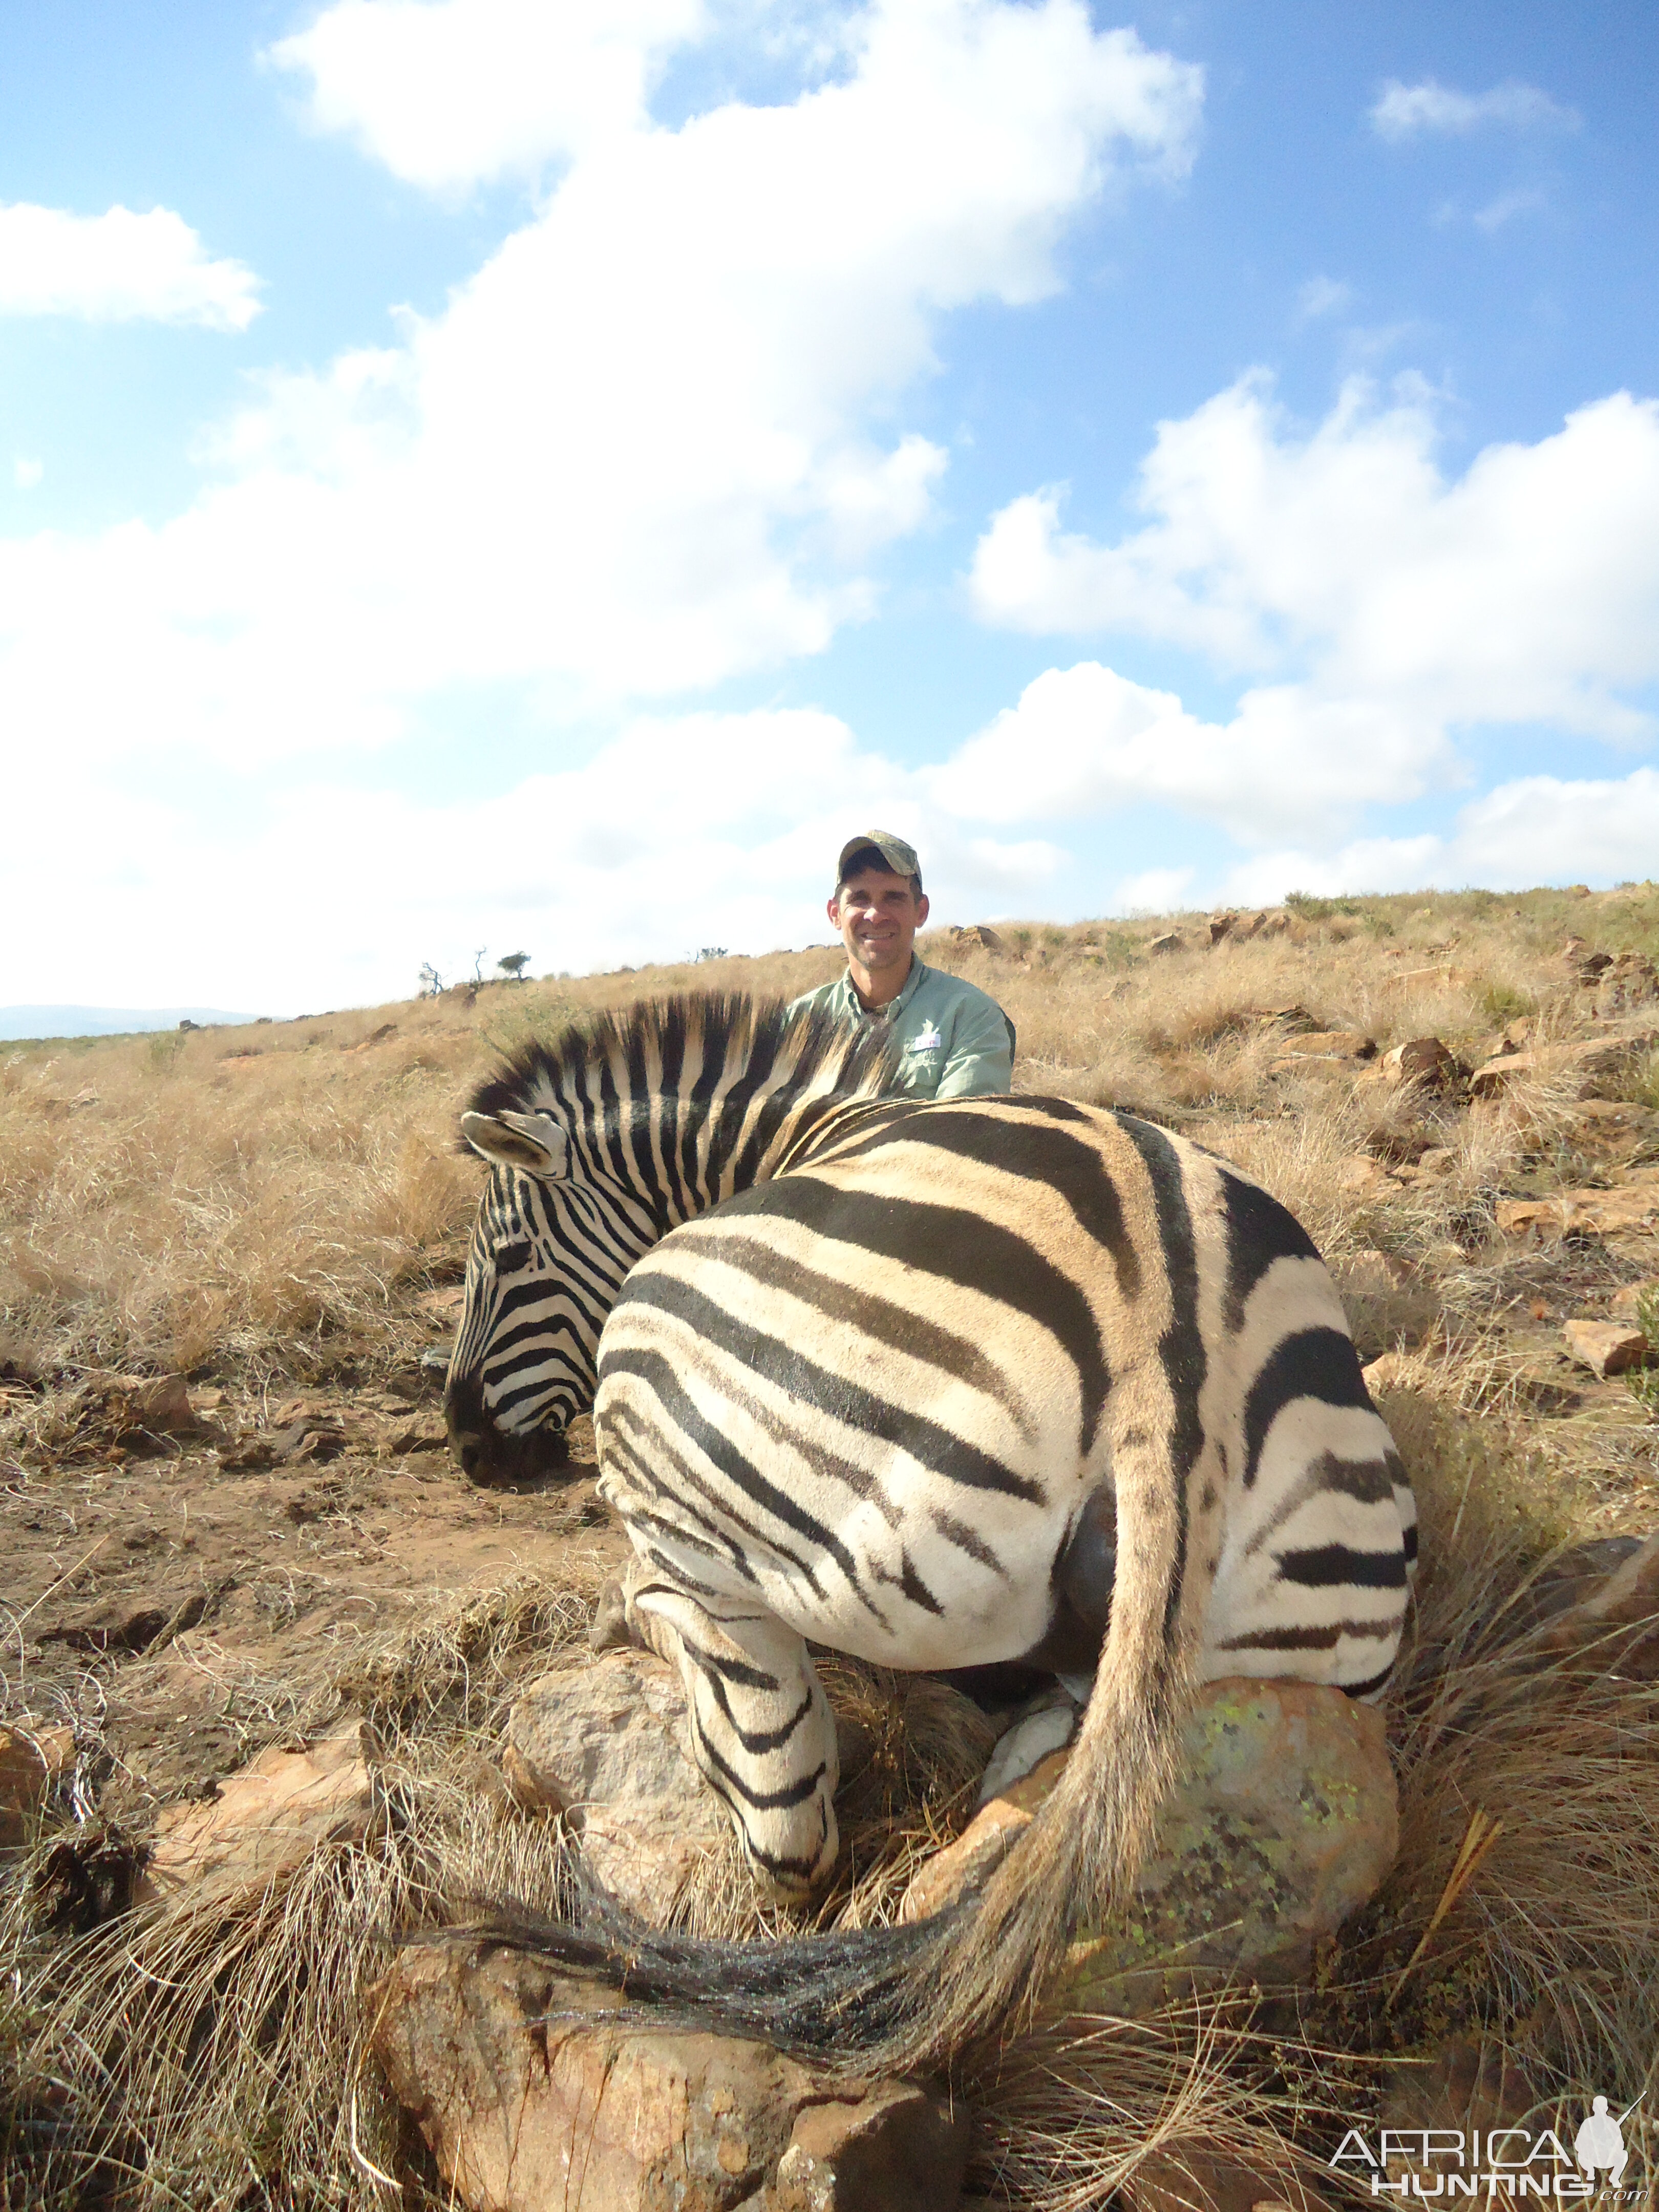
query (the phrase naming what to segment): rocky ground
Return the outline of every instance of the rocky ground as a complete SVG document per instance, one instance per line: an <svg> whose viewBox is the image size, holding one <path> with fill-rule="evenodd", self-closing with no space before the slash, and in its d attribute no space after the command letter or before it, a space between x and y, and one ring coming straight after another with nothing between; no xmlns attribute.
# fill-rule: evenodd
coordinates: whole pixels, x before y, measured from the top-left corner
<svg viewBox="0 0 1659 2212"><path fill-rule="evenodd" d="M0 1841L5 2080L33 2081L0 2160L9 2203L43 2203L40 2141L104 2146L54 2203L118 2202L115 2108L159 2100L137 2133L152 2203L199 2166L199 2203L385 2202L359 2160L399 2160L408 2191L460 2184L437 2110L413 2136L391 2108L341 2101L362 2030L308 2013L316 2068L280 2093L307 2120L270 2136L252 2048L279 1978L349 1987L385 1971L386 1927L452 1914L470 1885L556 1892L574 1785L525 1781L526 1698L550 1666L588 1675L585 1626L622 1544L597 1498L586 1423L564 1470L533 1486L475 1491L448 1461L438 1402L477 1174L450 1149L454 1107L494 1046L641 989L705 980L664 970L183 1039L21 1048L0 1069ZM1425 1498L1428 1594L1413 1663L1365 1773L1400 1790L1395 1870L1362 1910L1268 1811L1250 1850L1291 1851L1308 1912L1292 2043L1349 2052L1341 2094L1371 2112L1388 2092L1363 2065L1405 2054L1504 2115L1589 2081L1638 2094L1659 2034L1659 2012L1617 1994L1647 1955L1632 1929L1659 1875L1659 1730L1645 1658L1650 1573L1596 1613L1659 1508L1659 892L1293 903L1273 915L939 934L929 954L994 988L1021 1026L1016 1086L1129 1104L1228 1154L1287 1199L1328 1254L1382 1405ZM1139 2212L1174 2212L1147 2154L1193 2045L1166 2021L1166 2051L1109 2125L1083 2053L1103 2030L1076 2024L976 2084L973 2144L930 2101L807 2125L821 2092L769 2087L757 2208L840 2203L808 2173L920 2142L923 2161L1008 2204L1096 2204L1127 2187ZM848 1870L825 1910L848 1923L914 1914L1029 1820L1044 1772L975 1818L977 1777L997 1726L901 1683L829 1670L843 1737ZM204 1866L201 1821L293 1786L343 1858L296 1875L280 1938L183 1936L167 1915L134 1936L119 1911L179 1853L186 1890ZM226 2045L219 2104L116 2068L83 2125L82 2058L130 2002L134 1957L158 1986L210 1988ZM1240 2043L1191 2107L1188 2137L1231 2144L1268 2196L1333 2191L1305 2166L1312 2062L1247 2063ZM719 1933L772 1932L684 1801L586 1838L613 1881L664 1847L639 1899ZM718 964L724 987L798 990L830 964L820 951ZM155 2030L199 2081L203 2014ZM424 2004L453 2001L453 1971L412 1957ZM266 2176L240 2197L210 2141ZM335 1741L325 1772L262 1767ZM1617 1665L1589 1676L1581 1654L1617 1630ZM1204 1814L1185 1859L1223 1864ZM1589 1626L1577 1641L1539 1642L1555 1613ZM1438 1908L1432 1972L1407 1965ZM1516 1814L1531 1759L1549 1807ZM522 2034L495 1993L508 2072ZM591 2051L567 2060L577 2108Z"/></svg>

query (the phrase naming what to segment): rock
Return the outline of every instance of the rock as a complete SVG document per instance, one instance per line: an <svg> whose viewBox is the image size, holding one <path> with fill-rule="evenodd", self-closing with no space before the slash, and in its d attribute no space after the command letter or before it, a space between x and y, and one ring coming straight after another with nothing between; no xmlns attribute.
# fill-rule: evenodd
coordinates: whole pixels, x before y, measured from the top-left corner
<svg viewBox="0 0 1659 2212"><path fill-rule="evenodd" d="M1286 1038L1281 1048L1285 1054L1366 1060L1375 1056L1377 1049L1375 1040L1358 1030L1314 1031Z"/></svg>
<svg viewBox="0 0 1659 2212"><path fill-rule="evenodd" d="M1555 1614L1540 1636L1540 1648L1547 1653L1587 1651L1598 1672L1615 1671L1641 1679L1652 1679L1659 1663L1659 1533L1646 1538L1610 1572L1592 1584L1589 1593ZM1632 1632L1621 1638L1620 1630Z"/></svg>
<svg viewBox="0 0 1659 2212"><path fill-rule="evenodd" d="M1063 1980L1066 1998L1085 2008L1140 2014L1165 2001L1198 1971L1292 1982L1308 1972L1315 1945L1372 1895L1395 1859L1398 1832L1397 1797L1380 1712L1321 1686L1228 1678L1205 1685L1185 1733L1186 1774L1161 1813L1154 1847L1137 1881L1134 1903L1121 1925L1074 1945ZM939 1875L924 1867L907 1894L902 1917L934 1911L1006 1853L1072 1756L1060 1751L981 1813L950 1851L951 1865Z"/></svg>
<svg viewBox="0 0 1659 2212"><path fill-rule="evenodd" d="M1282 908L1267 913L1262 921L1260 933L1265 936L1275 936L1288 933L1291 927L1291 919L1288 910Z"/></svg>
<svg viewBox="0 0 1659 2212"><path fill-rule="evenodd" d="M1336 1170L1337 1187L1346 1194L1363 1197L1374 1192L1388 1180L1386 1171L1381 1163L1368 1154L1358 1153L1349 1156ZM1285 1066L1293 1067L1297 1063L1285 1061Z"/></svg>
<svg viewBox="0 0 1659 2212"><path fill-rule="evenodd" d="M596 1876L606 1887L655 1925L666 1923L690 1877L714 1855L732 1848L732 1823L693 1762L683 1690L678 1671L652 1654L629 1649L605 1651L586 1664L544 1675L525 1689L508 1716L501 1767L520 1803L567 1814Z"/></svg>
<svg viewBox="0 0 1659 2212"><path fill-rule="evenodd" d="M975 925L965 927L952 927L951 933L953 942L966 948L979 948L1002 958L1011 957L1009 946L1000 934L988 925Z"/></svg>
<svg viewBox="0 0 1659 2212"><path fill-rule="evenodd" d="M1235 931L1239 918L1235 913L1224 913L1212 915L1208 923L1209 944L1213 947L1227 939Z"/></svg>
<svg viewBox="0 0 1659 2212"><path fill-rule="evenodd" d="M1420 1175L1437 1176L1450 1173L1455 1165L1456 1155L1455 1148L1448 1146L1431 1146L1424 1152L1417 1164Z"/></svg>
<svg viewBox="0 0 1659 2212"><path fill-rule="evenodd" d="M162 1814L148 1863L134 1885L134 1903L185 1905L227 1911L252 1903L325 1846L361 1842L385 1814L369 1764L373 1740L365 1724L354 1721L304 1752L268 1750L221 1784L218 1797L210 1803L173 1807Z"/></svg>
<svg viewBox="0 0 1659 2212"><path fill-rule="evenodd" d="M1516 1079L1533 1076L1563 1080L1580 1099L1589 1097L1596 1082L1617 1074L1656 1043L1659 1032L1651 1029L1599 1038L1542 1046L1489 1060L1475 1071L1470 1080L1471 1095L1478 1098L1495 1096Z"/></svg>
<svg viewBox="0 0 1659 2212"><path fill-rule="evenodd" d="M1644 1364L1648 1352L1647 1340L1640 1329L1623 1322L1577 1318L1565 1323L1562 1333L1573 1361L1590 1370L1599 1379L1613 1376Z"/></svg>
<svg viewBox="0 0 1659 2212"><path fill-rule="evenodd" d="M1411 1372L1409 1362L1403 1354L1389 1352L1381 1355L1363 1368L1362 1374L1368 1390L1374 1396L1380 1391L1410 1386Z"/></svg>
<svg viewBox="0 0 1659 2212"><path fill-rule="evenodd" d="M810 2103L799 2112L770 2189L763 2191L757 2212L955 2212L969 2146L967 2113L951 2112L911 2081L878 2082L862 2098Z"/></svg>
<svg viewBox="0 0 1659 2212"><path fill-rule="evenodd" d="M1600 1018L1615 1018L1631 1010L1651 1004L1659 992L1659 976L1652 962L1638 954L1621 955L1601 975L1596 990L1595 1013Z"/></svg>
<svg viewBox="0 0 1659 2212"><path fill-rule="evenodd" d="M1409 1279L1409 1271L1402 1262L1379 1250L1370 1249L1356 1251L1334 1265L1342 1291L1372 1297L1385 1297L1395 1292Z"/></svg>
<svg viewBox="0 0 1659 2212"><path fill-rule="evenodd" d="M1146 948L1148 953L1155 956L1174 952L1183 949L1184 941L1178 932L1166 932L1149 939Z"/></svg>
<svg viewBox="0 0 1659 2212"><path fill-rule="evenodd" d="M410 1948L368 1997L373 2046L400 2102L415 2116L448 2187L471 2212L534 2212L580 2203L585 2212L956 2212L969 2146L968 2120L910 2082L837 2082L762 2043L708 2034L647 2031L606 2019L621 2003L614 1992L569 1979L511 1951L470 1954L456 1945Z"/></svg>
<svg viewBox="0 0 1659 2212"><path fill-rule="evenodd" d="M1060 1778L1070 1757L1069 1747L1048 1753L1030 1772L1007 1784L981 1808L960 1837L927 1859L911 1881L901 1901L898 1918L906 1923L929 1917L965 1890L983 1881L1028 1827L1037 1808Z"/></svg>
<svg viewBox="0 0 1659 2212"><path fill-rule="evenodd" d="M1659 1304L1659 1279L1651 1279L1625 1285L1615 1293L1610 1302L1611 1311L1615 1316L1633 1318L1643 1303L1650 1300Z"/></svg>
<svg viewBox="0 0 1659 2212"><path fill-rule="evenodd" d="M1541 1621L1575 1608L1600 1595L1611 1576L1642 1547L1642 1540L1633 1535L1585 1540L1553 1556L1540 1571L1520 1601L1534 1620Z"/></svg>
<svg viewBox="0 0 1659 2212"><path fill-rule="evenodd" d="M1380 1079L1390 1084L1413 1084L1427 1091L1441 1091L1455 1085L1460 1073L1457 1060L1448 1047L1437 1036L1424 1036L1395 1046L1380 1058L1376 1072Z"/></svg>
<svg viewBox="0 0 1659 2212"><path fill-rule="evenodd" d="M32 1730L19 1725L0 1723L0 1850L13 1850L28 1840L33 1824L57 1781L74 1760L75 1743L72 1728Z"/></svg>
<svg viewBox="0 0 1659 2212"><path fill-rule="evenodd" d="M1542 1198L1499 1200L1494 1209L1498 1229L1510 1234L1532 1234L1543 1242L1573 1235L1614 1236L1644 1230L1659 1217L1659 1170L1632 1170L1625 1182L1608 1189L1566 1189Z"/></svg>

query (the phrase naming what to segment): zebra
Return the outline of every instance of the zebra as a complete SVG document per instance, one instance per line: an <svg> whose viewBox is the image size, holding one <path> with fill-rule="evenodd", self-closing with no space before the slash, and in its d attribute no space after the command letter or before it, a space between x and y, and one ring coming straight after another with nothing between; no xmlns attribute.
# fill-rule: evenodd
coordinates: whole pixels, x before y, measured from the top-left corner
<svg viewBox="0 0 1659 2212"><path fill-rule="evenodd" d="M447 1401L471 1473L517 1464L538 1429L561 1427L591 1395L601 1483L634 1547L621 1605L629 1632L679 1668L699 1769L726 1804L757 1881L776 1897L810 1898L836 1860L836 1737L806 1639L891 1667L943 1670L1007 1660L1094 1677L1073 1757L1023 1840L963 1906L909 1927L733 1951L600 1919L610 1936L504 1918L498 1933L624 1976L628 1986L805 2047L907 2063L945 2054L1033 2001L1075 1927L1127 1894L1177 1763L1181 1729L1198 1682L1225 1674L1291 1677L1380 1695L1401 1635L1415 1552L1415 1516L1405 1471L1367 1393L1336 1291L1311 1240L1284 1207L1229 1164L1149 1121L1062 1099L1018 1096L925 1103L883 1094L890 1049L881 1034L734 998L690 996L630 1008L524 1050L474 1097L461 1130L493 1170L479 1210Z"/></svg>

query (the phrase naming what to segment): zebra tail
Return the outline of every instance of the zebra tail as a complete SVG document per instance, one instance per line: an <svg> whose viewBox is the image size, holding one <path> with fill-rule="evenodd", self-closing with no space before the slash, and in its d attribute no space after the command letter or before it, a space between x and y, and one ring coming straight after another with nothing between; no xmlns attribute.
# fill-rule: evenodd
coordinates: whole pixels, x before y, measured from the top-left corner
<svg viewBox="0 0 1659 2212"><path fill-rule="evenodd" d="M1182 1730L1192 1702L1208 1577L1184 1575L1185 1488L1152 1423L1136 1429L1119 1419L1117 1564L1110 1628L1076 1746L1056 1787L983 1887L920 1923L762 1943L708 1941L649 1929L597 1890L586 1891L571 1925L537 1919L511 1908L453 1935L507 1946L611 1984L645 2024L694 2026L764 2039L843 2073L933 2069L970 2045L1016 2032L1028 2020L1079 1925L1100 1923L1128 1898L1179 1761Z"/></svg>

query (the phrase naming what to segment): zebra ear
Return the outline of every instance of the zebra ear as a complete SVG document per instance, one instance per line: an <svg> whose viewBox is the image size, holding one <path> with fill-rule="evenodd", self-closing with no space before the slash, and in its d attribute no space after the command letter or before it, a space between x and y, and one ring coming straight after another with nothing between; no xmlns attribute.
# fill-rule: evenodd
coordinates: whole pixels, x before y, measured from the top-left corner
<svg viewBox="0 0 1659 2212"><path fill-rule="evenodd" d="M544 1180L562 1177L568 1167L568 1140L560 1125L549 1115L504 1112L496 1116L466 1111L461 1117L461 1132L467 1142L487 1160Z"/></svg>

